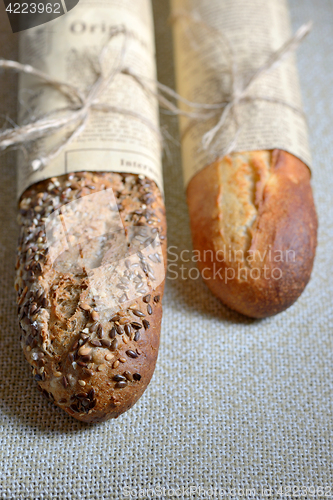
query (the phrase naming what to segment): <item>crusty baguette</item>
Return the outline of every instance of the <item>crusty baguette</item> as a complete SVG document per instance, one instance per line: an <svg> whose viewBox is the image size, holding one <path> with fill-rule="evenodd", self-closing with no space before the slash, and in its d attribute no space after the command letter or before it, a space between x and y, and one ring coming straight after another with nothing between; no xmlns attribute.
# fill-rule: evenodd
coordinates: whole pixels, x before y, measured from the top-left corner
<svg viewBox="0 0 333 500"><path fill-rule="evenodd" d="M131 407L144 392L153 374L158 352L162 313L161 301L163 293L164 281L154 288L154 266L163 256L166 263L166 228L165 211L162 196L154 182L143 176L112 173L92 173L82 172L62 176L38 183L27 189L21 198L19 221L21 229L18 251L16 289L18 293L18 314L22 332L21 341L25 356L32 368L33 375L44 395L75 418L87 422L97 422L117 417ZM160 243L150 262L141 261L140 272L147 276L147 284L138 293L138 298L121 306L108 317L100 318L89 290L89 282L86 271L71 265L69 253L58 266L51 262L44 224L48 216L64 204L112 187L126 234L126 240L129 254L136 251L135 235L141 235L141 242L150 235L159 234ZM80 251L88 261L100 253L101 260L107 251L98 240L81 245ZM117 257L117 248L113 248L112 237L108 252ZM94 212L97 220L101 208L97 205ZM151 237L145 244L154 244Z"/></svg>
<svg viewBox="0 0 333 500"><path fill-rule="evenodd" d="M314 259L317 240L317 219L311 187L309 169L298 159L284 150L234 153L204 168L191 179L187 189L187 196L194 249L200 252L199 267L204 280L213 293L232 309L250 317L261 318L279 313L293 304L300 295L309 281Z"/></svg>

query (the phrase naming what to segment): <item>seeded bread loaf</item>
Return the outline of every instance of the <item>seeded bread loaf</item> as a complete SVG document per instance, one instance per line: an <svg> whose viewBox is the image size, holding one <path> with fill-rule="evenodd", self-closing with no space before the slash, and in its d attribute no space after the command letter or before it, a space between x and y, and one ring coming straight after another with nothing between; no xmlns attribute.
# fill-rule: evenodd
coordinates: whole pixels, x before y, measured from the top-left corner
<svg viewBox="0 0 333 500"><path fill-rule="evenodd" d="M293 304L301 294L309 280L313 265L317 239L317 219L311 187L309 169L298 159L284 150L234 153L206 167L195 175L188 185L187 196L194 249L200 253L199 266L203 278L213 293L232 309L250 317L261 318L279 313Z"/></svg>
<svg viewBox="0 0 333 500"><path fill-rule="evenodd" d="M144 392L153 374L158 352L162 313L161 301L165 282L156 283L156 269L166 261L166 230L165 211L162 196L154 182L143 176L113 173L97 173L79 172L47 180L31 186L21 197L19 220L21 231L18 248L16 288L18 295L18 316L22 332L21 341L25 356L31 366L33 376L44 396L74 417L85 422L98 422L117 417L131 407ZM124 231L112 232L104 226L104 208L95 203L89 209L90 223L82 230L84 236L76 246L68 247L53 260L45 224L59 208L92 194L107 192L111 187L113 192ZM52 222L54 234L61 239L61 230L56 219ZM119 297L111 308L100 306L107 304L110 295ZM74 236L75 229L69 231L64 237L69 243ZM133 284L135 292L134 300L129 300L129 289Z"/></svg>

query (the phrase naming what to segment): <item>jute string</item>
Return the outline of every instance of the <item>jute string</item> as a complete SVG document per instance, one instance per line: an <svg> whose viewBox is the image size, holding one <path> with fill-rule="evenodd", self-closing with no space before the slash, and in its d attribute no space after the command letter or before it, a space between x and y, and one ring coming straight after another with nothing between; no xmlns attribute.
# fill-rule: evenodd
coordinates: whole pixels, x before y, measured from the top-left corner
<svg viewBox="0 0 333 500"><path fill-rule="evenodd" d="M86 126L91 112L98 112L115 113L128 116L141 121L155 133L162 143L163 139L159 127L142 114L135 111L118 106L110 105L102 100L104 94L118 75L122 74L134 81L151 97L156 99L160 105L174 115L183 114L190 117L197 116L190 112L184 112L178 109L164 94L168 95L190 106L196 105L184 99L175 92L156 81L137 74L129 67L125 65L126 46L130 36L124 27L114 27L107 42L103 47L97 59L93 64L96 78L86 94L75 86L58 80L29 65L10 60L0 59L0 68L11 70L35 76L43 84L51 86L65 96L68 101L68 105L54 110L35 119L31 117L29 122L21 126L5 129L0 132L0 150L18 146L39 139L63 129L72 128L70 132L66 134L57 146L46 154L34 159L30 165L33 171L41 170L54 158L60 154L72 141L82 133ZM104 61L110 41L119 35L123 35L123 42L115 63L110 70L106 72Z"/></svg>
<svg viewBox="0 0 333 500"><path fill-rule="evenodd" d="M296 107L291 103L287 103L282 100L260 95L254 96L250 94L252 84L265 74L271 71L279 65L290 55L295 51L312 29L312 21L302 25L291 38L284 43L279 49L271 53L265 62L246 76L241 73L237 65L237 60L232 45L223 32L206 23L202 18L199 12L195 11L180 10L173 13L170 19L171 23L183 21L184 31L195 50L199 53L201 49L197 41L197 28L202 28L210 39L217 42L226 55L227 63L227 72L230 77L230 88L223 101L212 105L200 104L202 112L199 116L193 118L183 132L183 138L192 127L205 120L205 121L217 116L217 123L202 136L202 148L212 154L219 156L224 156L234 151L242 127L239 121L238 112L241 105L246 102L251 102L259 100L286 106L304 117L303 110ZM228 118L233 120L235 128L233 139L225 150L221 151L219 145L219 137Z"/></svg>
<svg viewBox="0 0 333 500"><path fill-rule="evenodd" d="M310 31L312 26L312 22L302 25L292 37L268 57L267 61L245 79L238 70L233 48L222 32L206 24L196 12L179 11L173 14L171 21L187 20L186 30L190 39L195 43L195 36L189 27L196 25L204 29L210 37L217 37L227 54L231 86L229 96L221 102L211 104L205 103L195 103L186 99L170 88L156 81L137 74L129 67L124 64L127 43L129 35L124 27L115 27L95 62L96 79L85 94L78 87L58 80L29 65L10 60L0 59L0 68L16 71L34 76L44 84L52 87L64 95L69 102L68 106L55 109L21 126L17 126L0 131L0 150L18 146L41 138L71 126L72 130L66 134L57 146L46 154L34 159L30 164L33 171L42 169L84 131L90 115L93 111L122 114L139 120L148 127L163 141L160 129L145 116L132 110L108 104L101 99L118 74L126 75L135 82L151 97L157 99L159 105L174 115L183 115L191 120L184 134L196 124L217 116L218 122L202 136L202 148L223 157L234 150L241 127L238 117L238 107L245 101L263 100L286 106L303 115L303 111L278 99L262 96L253 96L249 94L251 85L263 75L279 65L287 56L294 52ZM110 40L121 35L123 36L123 42L115 65L107 72L104 68L104 61ZM230 115L236 124L234 138L225 151L219 151L218 137ZM188 111L177 107L169 98L177 100L188 107Z"/></svg>

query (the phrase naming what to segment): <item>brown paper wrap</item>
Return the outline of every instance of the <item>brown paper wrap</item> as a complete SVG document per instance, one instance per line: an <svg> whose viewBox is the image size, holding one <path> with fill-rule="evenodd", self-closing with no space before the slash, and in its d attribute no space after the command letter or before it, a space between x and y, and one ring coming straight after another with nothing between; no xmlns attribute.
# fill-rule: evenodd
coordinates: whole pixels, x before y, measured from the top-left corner
<svg viewBox="0 0 333 500"><path fill-rule="evenodd" d="M236 73L240 89L250 74L262 66L274 52L278 50L291 36L290 20L286 0L187 0L171 0L174 20L174 40L177 82L177 92L192 102L211 104L232 101L232 72ZM234 110L237 114L236 120L233 112L229 114L215 141L215 147L202 148L202 137L218 123L221 113L206 121L194 125L184 116L180 118L180 125L183 136L182 143L183 165L185 185L201 169L228 151L240 152L244 151L278 149L286 150L300 159L310 167L311 159L308 143L306 121L303 112L295 57L293 52L274 68L256 78L247 91L249 99L239 102ZM270 99L277 102L270 102L264 99ZM190 14L187 19L184 13ZM201 20L196 24L195 19Z"/></svg>
<svg viewBox="0 0 333 500"><path fill-rule="evenodd" d="M126 36L120 35L112 39L108 45L105 71L116 68L123 52L124 56L123 65L152 82L156 77L154 34L150 0L101 0L97 3L93 0L82 0L72 11L58 19L39 27L22 32L20 36L20 62L29 64L57 79L78 87L84 94L94 82L94 66L102 49L108 42L111 31L119 28L126 30ZM153 179L162 191L161 152L161 140L154 131L137 118L115 113L92 110L85 129L58 155L42 169L35 171L29 166L34 159L54 146L64 134L62 131L35 142L26 156L19 161L18 191L19 195L30 185L40 180L74 171L110 171L143 174ZM103 101L128 109L144 117L158 129L158 108L156 100L145 92L136 81L123 74L117 74L103 96ZM56 109L68 106L68 102L62 93L50 86L42 85L38 79L25 74L20 74L20 123L28 123L32 117L44 115Z"/></svg>

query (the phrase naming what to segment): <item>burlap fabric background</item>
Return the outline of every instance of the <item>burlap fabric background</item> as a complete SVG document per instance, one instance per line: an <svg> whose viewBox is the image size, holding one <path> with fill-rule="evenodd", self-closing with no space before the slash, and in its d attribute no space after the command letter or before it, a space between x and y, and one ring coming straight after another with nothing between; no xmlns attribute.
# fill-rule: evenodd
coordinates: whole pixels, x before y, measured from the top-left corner
<svg viewBox="0 0 333 500"><path fill-rule="evenodd" d="M213 297L200 280L167 279L161 348L155 375L146 393L133 409L117 420L94 426L84 425L70 418L41 397L34 384L20 348L13 283L17 233L15 197L15 154L1 155L0 214L1 233L0 246L0 394L1 416L0 452L1 457L0 496L4 500L49 499L126 499L127 487L132 489L132 498L139 498L141 488L217 487L226 489L225 498L250 498L245 491L236 492L230 488L256 489L255 499L262 498L261 487L271 487L276 499L278 487L330 487L333 496L332 452L332 405L333 373L332 350L333 312L332 302L333 172L332 120L333 114L333 5L331 0L290 0L294 29L309 18L314 20L314 31L298 52L304 103L309 122L313 157L313 186L320 220L319 245L312 279L304 294L292 308L276 317L261 321L248 320L226 309ZM187 211L182 183L179 148L170 144L170 158L165 161L165 185L169 232L169 244L177 247L177 253L191 246ZM154 0L155 9L159 79L170 86L174 85L171 37L166 21L168 16L168 0ZM0 74L0 112L15 118L16 78ZM11 35L2 8L0 44L1 56L16 58L15 36ZM189 490L165 491L162 498L185 498ZM172 119L162 118L174 137L177 133L176 122ZM192 498L205 498L203 491L192 494ZM159 491L150 494L150 498L158 498ZM302 498L320 498L318 493Z"/></svg>

